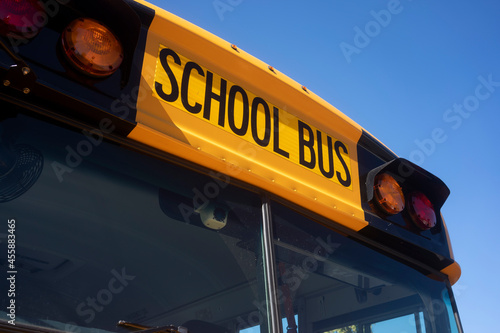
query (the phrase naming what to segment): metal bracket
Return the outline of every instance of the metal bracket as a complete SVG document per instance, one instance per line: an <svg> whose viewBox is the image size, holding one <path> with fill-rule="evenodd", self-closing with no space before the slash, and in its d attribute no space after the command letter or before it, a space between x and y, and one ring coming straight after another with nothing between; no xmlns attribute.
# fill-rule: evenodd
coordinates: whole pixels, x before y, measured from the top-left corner
<svg viewBox="0 0 500 333"><path fill-rule="evenodd" d="M31 68L24 64L15 64L10 67L5 76L2 83L4 86L12 88L22 92L27 95L32 91L37 79Z"/></svg>
<svg viewBox="0 0 500 333"><path fill-rule="evenodd" d="M23 59L18 56L2 41L0 41L0 47L10 56L14 63L7 71L1 82L5 87L10 87L16 90L20 91L26 95L31 93L36 83L37 78L30 67L26 63Z"/></svg>

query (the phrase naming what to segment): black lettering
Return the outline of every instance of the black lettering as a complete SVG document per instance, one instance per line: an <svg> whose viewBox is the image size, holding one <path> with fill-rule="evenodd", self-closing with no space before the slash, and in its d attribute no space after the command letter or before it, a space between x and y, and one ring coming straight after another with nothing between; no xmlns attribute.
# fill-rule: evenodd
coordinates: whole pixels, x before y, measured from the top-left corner
<svg viewBox="0 0 500 333"><path fill-rule="evenodd" d="M224 128L225 122L226 97L227 91L227 81L221 78L220 89L220 94L218 95L212 91L213 83L213 73L207 70L207 79L206 84L205 97L203 117L208 120L210 120L211 106L211 100L213 99L219 102L219 114L218 125Z"/></svg>
<svg viewBox="0 0 500 333"><path fill-rule="evenodd" d="M289 158L289 153L279 147L279 110L277 107L273 107L273 138L274 136L273 145L273 151L287 158Z"/></svg>
<svg viewBox="0 0 500 333"><path fill-rule="evenodd" d="M270 110L268 105L261 97L257 97L252 101L251 116L251 129L253 138L255 142L259 145L266 148L269 144L271 135L271 119ZM262 105L264 109L265 123L265 129L264 138L260 139L258 135L257 120L258 111L259 105Z"/></svg>
<svg viewBox="0 0 500 333"><path fill-rule="evenodd" d="M193 106L189 104L188 96L189 84L189 80L192 70L195 69L200 75L204 77L205 75L202 68L197 64L193 62L186 63L183 73L181 88L181 97L182 103L184 107L187 111L191 113L196 114L200 112L202 108L201 104L197 103Z"/></svg>
<svg viewBox="0 0 500 333"><path fill-rule="evenodd" d="M336 141L334 146L335 148L336 154L340 161L344 169L346 176L346 180L342 179L342 174L338 171L336 172L337 178L341 185L348 187L351 185L351 177L349 169L341 154L340 149L341 147L343 151L343 152L347 154L348 152L347 147L340 141Z"/></svg>
<svg viewBox="0 0 500 333"><path fill-rule="evenodd" d="M229 92L228 103L228 119L229 125L232 131L237 135L242 136L246 134L248 129L249 117L249 104L248 97L245 91L240 86L235 85L231 87ZM237 127L235 123L235 114L234 105L236 98L237 93L241 94L243 104L242 115L242 123L240 128Z"/></svg>
<svg viewBox="0 0 500 333"><path fill-rule="evenodd" d="M307 168L314 169L316 162L316 158L314 150L314 137L312 129L306 124L299 120L298 122L299 142L299 163ZM306 147L309 149L310 155L310 161L306 161L304 147ZM304 129L308 134L308 140L305 139L305 134Z"/></svg>
<svg viewBox="0 0 500 333"><path fill-rule="evenodd" d="M179 88L174 74L169 66L167 58L169 56L173 56L175 64L181 65L180 57L172 50L167 48L161 50L159 56L161 65L167 74L169 78L171 85L171 94L166 94L163 90L163 85L160 83L155 81L155 89L157 94L164 100L169 102L173 102L177 100L179 96Z"/></svg>
<svg viewBox="0 0 500 333"><path fill-rule="evenodd" d="M319 168L322 174L327 178L332 178L334 174L333 151L333 147L332 139L331 137L327 135L328 153L328 161L329 169L327 172L325 169L323 159L322 135L322 134L318 129L317 131L317 142L318 160Z"/></svg>

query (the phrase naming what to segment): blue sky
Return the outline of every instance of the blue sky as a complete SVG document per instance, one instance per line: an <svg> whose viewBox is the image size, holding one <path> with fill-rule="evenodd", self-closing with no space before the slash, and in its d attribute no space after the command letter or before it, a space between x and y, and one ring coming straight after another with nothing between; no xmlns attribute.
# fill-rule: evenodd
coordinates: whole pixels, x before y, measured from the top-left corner
<svg viewBox="0 0 500 333"><path fill-rule="evenodd" d="M497 0L464 1L392 0L327 1L323 0L298 1L294 0L153 0L155 4L217 35L269 64L310 89L364 127L399 155L419 164L442 179L451 188L451 195L442 210L448 226L456 258L462 268L462 276L454 289L465 332L489 331L497 326L497 301L500 297L497 279L500 274L498 253L500 228L495 210L498 205L500 182L496 169L500 161L500 148L494 141L500 124L500 4Z"/></svg>

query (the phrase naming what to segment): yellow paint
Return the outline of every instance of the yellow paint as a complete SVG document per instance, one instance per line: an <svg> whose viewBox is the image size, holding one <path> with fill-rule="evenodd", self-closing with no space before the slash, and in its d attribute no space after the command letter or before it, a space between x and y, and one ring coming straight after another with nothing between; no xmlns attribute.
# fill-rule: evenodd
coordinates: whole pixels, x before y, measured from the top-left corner
<svg viewBox="0 0 500 333"><path fill-rule="evenodd" d="M285 76L276 69L270 70L267 65L239 49L234 50L229 43L161 9L140 1L157 11L148 34L138 101L137 121L139 125L129 134L130 138L243 181L311 210L353 230L359 230L367 225L361 208L356 145L363 130L346 116L310 91L303 91L302 85ZM236 85L246 93L251 104L257 96L268 105L271 115L271 133L269 143L265 145L265 108L262 103L257 107L255 133L250 129L243 135L237 135L228 124L227 114L223 126L218 125L219 103L212 99L211 106L214 118L207 119L203 117L203 109L197 115L187 111L181 97L170 103L158 95L155 82L162 84L164 94L171 94L171 81L164 66L158 65L159 54L166 46L179 56L181 65L169 65L177 83L182 89L182 76L186 63L190 61L198 65L205 76L200 75L197 69L190 69L187 93L187 106L204 105L207 71L213 73L213 92L217 94L222 79L226 80L228 89ZM300 163L298 142L299 120L309 128L302 128L304 140L309 140L309 130L315 136L314 149L318 161L318 132L322 135L321 148L325 160L327 154L329 139L333 148L334 172L333 177L324 177L317 162L312 170ZM274 108L278 109L279 148L290 154L288 158L277 152L274 116ZM304 148L304 160L311 161L310 148ZM235 112L234 125L241 128L242 118L237 116ZM241 106L241 94L237 94L235 109ZM325 170L328 174L329 164L325 161ZM172 62L173 58L169 55L168 60Z"/></svg>
<svg viewBox="0 0 500 333"><path fill-rule="evenodd" d="M454 262L454 263L442 270L441 272L447 275L449 279L451 285L454 285L459 279L461 275L461 269L458 263Z"/></svg>
<svg viewBox="0 0 500 333"><path fill-rule="evenodd" d="M346 144L327 134L256 95L240 86L225 79L167 47L160 45L154 78L155 86L153 95L160 100L230 133L234 134L234 140L242 139L256 146L256 149L262 149L272 152L284 159L284 163L291 162L304 168L308 172L313 172L344 187L352 189L352 173L349 152ZM184 126L189 130L189 124Z"/></svg>

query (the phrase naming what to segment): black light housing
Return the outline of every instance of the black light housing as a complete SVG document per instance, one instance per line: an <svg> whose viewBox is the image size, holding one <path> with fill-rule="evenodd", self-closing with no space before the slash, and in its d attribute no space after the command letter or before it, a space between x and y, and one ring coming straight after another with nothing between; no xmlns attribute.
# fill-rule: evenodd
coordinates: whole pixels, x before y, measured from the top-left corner
<svg viewBox="0 0 500 333"><path fill-rule="evenodd" d="M427 230L433 228L437 223L437 217L450 192L449 188L437 177L406 159L401 158L397 158L369 171L366 180L366 197L368 202L374 206L380 207L380 200L377 185L381 177L386 175L393 178L401 187L406 198L406 207L402 210L406 217L410 217L413 224L421 230ZM382 210L382 216L388 213Z"/></svg>

